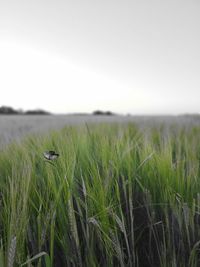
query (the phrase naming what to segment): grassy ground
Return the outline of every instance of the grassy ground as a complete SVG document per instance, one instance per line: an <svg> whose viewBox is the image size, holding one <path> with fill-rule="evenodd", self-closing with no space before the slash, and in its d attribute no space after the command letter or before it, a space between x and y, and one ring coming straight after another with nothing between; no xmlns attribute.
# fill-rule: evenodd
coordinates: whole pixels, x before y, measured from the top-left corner
<svg viewBox="0 0 200 267"><path fill-rule="evenodd" d="M190 116L122 116L118 115L110 116L104 116L100 115L96 116L84 114L79 114L75 115L70 115L0 115L0 151L8 144L14 140L16 142L20 142L26 136L31 134L46 133L51 130L59 130L66 126L79 125L85 125L85 123L111 123L122 123L122 124L130 122L135 123L139 128L143 128L148 126L157 125L164 122L166 125L171 124L185 125L188 127L200 125L200 116L196 115Z"/></svg>
<svg viewBox="0 0 200 267"><path fill-rule="evenodd" d="M127 124L113 123L112 125L102 124L83 126L69 126L61 130L52 132L47 136L37 135L30 137L19 144L10 145L0 155L0 266L35 266L39 267L68 266L134 266L191 267L200 265L200 257L199 253L200 241L200 127L195 125L191 127L173 124L158 124L146 127L140 127L133 123ZM44 160L42 153L52 149L61 154L52 164Z"/></svg>

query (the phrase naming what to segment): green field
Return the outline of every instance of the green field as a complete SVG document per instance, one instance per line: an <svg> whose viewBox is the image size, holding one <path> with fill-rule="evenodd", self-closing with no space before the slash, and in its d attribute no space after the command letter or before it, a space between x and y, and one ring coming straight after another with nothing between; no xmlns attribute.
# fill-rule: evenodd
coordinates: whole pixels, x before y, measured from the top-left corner
<svg viewBox="0 0 200 267"><path fill-rule="evenodd" d="M195 124L159 123L140 127L135 123L104 123L68 126L61 130L53 131L48 134L36 134L24 139L21 143L8 145L0 154L0 267L25 266L49 267L82 266L102 266L173 267L200 266L200 126ZM45 150L54 150L60 154L59 158L53 162L48 162L42 157Z"/></svg>

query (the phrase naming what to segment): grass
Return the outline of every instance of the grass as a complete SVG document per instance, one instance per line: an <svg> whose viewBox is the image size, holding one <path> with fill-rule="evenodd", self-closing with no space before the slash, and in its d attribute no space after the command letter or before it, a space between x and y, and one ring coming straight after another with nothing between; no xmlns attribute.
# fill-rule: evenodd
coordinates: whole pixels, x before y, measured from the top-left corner
<svg viewBox="0 0 200 267"><path fill-rule="evenodd" d="M42 267L65 266L150 266L173 267L199 266L200 262L200 170L199 166L200 158L200 126L189 127L166 124L153 125L142 129L134 124L120 124L114 123L110 125L101 123L96 125L76 126L67 127L62 130L51 132L48 136L40 135L34 135L26 139L20 144L13 144L7 147L0 155L0 266L33 266ZM42 155L44 151L53 149L61 155L52 165L45 161Z"/></svg>

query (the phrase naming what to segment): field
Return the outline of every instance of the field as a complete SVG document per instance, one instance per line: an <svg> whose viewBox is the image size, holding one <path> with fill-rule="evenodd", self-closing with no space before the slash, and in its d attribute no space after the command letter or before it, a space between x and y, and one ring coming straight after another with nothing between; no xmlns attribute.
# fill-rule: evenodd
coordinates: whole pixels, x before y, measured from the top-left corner
<svg viewBox="0 0 200 267"><path fill-rule="evenodd" d="M58 116L26 117L7 117L1 116L0 132L1 144L0 166L0 267L31 266L43 267L88 266L181 267L200 267L200 120L198 116L170 117L149 118L145 117ZM54 150L61 155L55 161L48 161L43 158L43 151Z"/></svg>

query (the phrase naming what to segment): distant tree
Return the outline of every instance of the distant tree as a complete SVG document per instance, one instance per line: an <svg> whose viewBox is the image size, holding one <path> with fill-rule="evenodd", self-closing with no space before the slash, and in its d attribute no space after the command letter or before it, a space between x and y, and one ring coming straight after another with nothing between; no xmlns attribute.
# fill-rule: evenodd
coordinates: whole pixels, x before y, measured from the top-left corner
<svg viewBox="0 0 200 267"><path fill-rule="evenodd" d="M51 114L50 112L40 109L33 110L29 110L24 112L22 109L16 110L11 107L5 106L1 106L0 109L0 114L9 115L13 115L11 114L16 115L14 114L21 115L47 115Z"/></svg>
<svg viewBox="0 0 200 267"><path fill-rule="evenodd" d="M0 114L12 115L13 114L18 114L20 113L16 110L15 110L11 107L5 106L1 106L0 109Z"/></svg>
<svg viewBox="0 0 200 267"><path fill-rule="evenodd" d="M95 111L91 114L96 115L106 115L111 116L109 115L113 115L115 114L110 111L105 111L97 110Z"/></svg>
<svg viewBox="0 0 200 267"><path fill-rule="evenodd" d="M104 114L110 116L110 115L114 115L115 114L110 111L106 111L105 113L104 111Z"/></svg>
<svg viewBox="0 0 200 267"><path fill-rule="evenodd" d="M93 110L93 115L102 115L104 113L102 111L98 110L94 111Z"/></svg>
<svg viewBox="0 0 200 267"><path fill-rule="evenodd" d="M28 110L23 114L28 115L49 115L50 113L44 110L38 109L36 110Z"/></svg>

